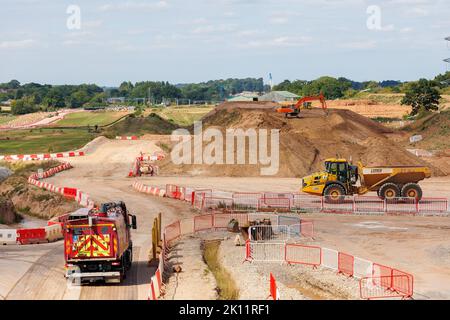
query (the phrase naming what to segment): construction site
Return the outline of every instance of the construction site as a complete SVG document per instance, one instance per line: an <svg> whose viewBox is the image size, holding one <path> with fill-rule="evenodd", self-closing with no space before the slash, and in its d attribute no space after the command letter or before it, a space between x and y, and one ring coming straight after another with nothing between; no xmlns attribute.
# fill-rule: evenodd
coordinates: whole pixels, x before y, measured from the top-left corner
<svg viewBox="0 0 450 320"><path fill-rule="evenodd" d="M81 1L74 4L30 0L3 3L0 56L0 301L40 300L27 310L39 315L86 314L85 308L69 306L60 312L42 301L94 301L95 310L136 317L138 305L144 305L146 315L178 319L235 316L275 318L293 304L295 314L303 314L307 302L321 301L312 312L330 311L323 302L339 300L346 313L361 315L342 301L373 306L385 316L390 311L370 301L393 301L413 312L410 301L450 300L450 88L448 18L450 7L446 1L329 1L190 1L160 0ZM124 301L142 301L132 306L119 306ZM20 305L12 302L13 314L18 314Z"/></svg>
<svg viewBox="0 0 450 320"><path fill-rule="evenodd" d="M2 230L3 246L0 251L0 294L3 299L143 299L193 300L238 299L253 300L266 299L271 285L275 282L279 300L339 299L450 299L450 273L447 266L450 256L448 199L450 192L449 168L436 158L418 157L400 143L409 133L387 127L349 109L317 108L301 110L301 117L289 118L277 111L276 103L223 103L202 118L203 127L224 131L230 128L279 129L279 170L275 176L260 176L260 164L174 165L169 151L174 143L169 135L150 135L111 138L99 137L75 152L67 154L20 155L3 157L10 163L54 161L49 170L29 176L30 190L37 188L62 194L72 207L71 211L50 210L24 227L14 225ZM102 204L123 200L128 212L137 219L137 230L131 230L133 248L127 255L132 255L130 269L125 278L118 270L118 284L108 283L104 271L100 277L95 276L96 268L84 275L92 284L73 285L76 279L67 278L67 268L103 255L95 252L109 247L108 238L84 248L82 259L69 260L67 243L74 223L84 224L85 210L106 212ZM327 188L314 192L308 186L308 175L319 176L324 185L333 180L343 188ZM344 164L349 172L348 182L330 169L334 162ZM350 173L359 161L360 186L355 187ZM11 192L11 183L3 183L2 192ZM50 227L58 235L49 239ZM402 189L418 183L420 188ZM32 233L43 229L41 236ZM83 251L75 251L75 258ZM380 177L384 170L390 173Z"/></svg>

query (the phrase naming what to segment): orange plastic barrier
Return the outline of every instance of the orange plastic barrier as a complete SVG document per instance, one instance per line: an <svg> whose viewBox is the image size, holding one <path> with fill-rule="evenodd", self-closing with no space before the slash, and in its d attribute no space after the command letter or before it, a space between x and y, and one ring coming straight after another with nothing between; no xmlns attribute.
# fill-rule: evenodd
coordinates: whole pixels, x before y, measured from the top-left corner
<svg viewBox="0 0 450 320"><path fill-rule="evenodd" d="M339 252L338 255L338 272L342 274L346 275L350 277L353 277L354 273L354 257L351 255L345 253Z"/></svg>
<svg viewBox="0 0 450 320"><path fill-rule="evenodd" d="M276 280L272 273L270 273L270 296L268 296L274 300L280 300L278 289L276 284Z"/></svg>
<svg viewBox="0 0 450 320"><path fill-rule="evenodd" d="M38 228L34 229L18 229L17 232L17 240L20 244L24 245L29 244L36 244L48 242L46 238L46 232L45 228Z"/></svg>

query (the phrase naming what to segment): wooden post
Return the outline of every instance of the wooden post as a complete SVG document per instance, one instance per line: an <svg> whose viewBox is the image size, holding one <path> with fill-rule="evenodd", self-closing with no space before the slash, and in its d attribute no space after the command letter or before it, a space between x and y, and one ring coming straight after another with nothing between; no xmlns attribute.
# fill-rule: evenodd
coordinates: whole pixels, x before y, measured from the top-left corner
<svg viewBox="0 0 450 320"><path fill-rule="evenodd" d="M162 213L160 212L159 211L158 216L158 245L162 246L162 229L161 231L162 227Z"/></svg>

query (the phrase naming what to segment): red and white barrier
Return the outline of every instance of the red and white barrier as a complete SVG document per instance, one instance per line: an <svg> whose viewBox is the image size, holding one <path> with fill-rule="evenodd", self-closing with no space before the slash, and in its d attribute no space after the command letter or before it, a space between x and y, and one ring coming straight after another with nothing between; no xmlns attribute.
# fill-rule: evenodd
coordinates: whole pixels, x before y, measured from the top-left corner
<svg viewBox="0 0 450 320"><path fill-rule="evenodd" d="M140 139L136 136L116 136L116 140L125 140L129 141L134 140L132 141L136 140L138 140Z"/></svg>
<svg viewBox="0 0 450 320"><path fill-rule="evenodd" d="M450 215L448 199L442 198L425 198L420 201L412 198L398 198L382 200L380 198L371 196L346 196L341 199L333 199L329 197L317 197L300 194L290 193L251 193L214 191L210 189L198 189L170 184L166 186L166 193L168 197L185 201L190 201L194 208L204 213L221 209L227 212L243 212L266 211L289 212L317 212L341 214L358 214L375 215L396 214L431 215L448 216Z"/></svg>
<svg viewBox="0 0 450 320"><path fill-rule="evenodd" d="M149 194L154 196L165 197L166 195L166 190L158 188L159 187L149 186L145 185L139 182L134 182L132 186L133 186L134 189L142 193L144 193Z"/></svg>
<svg viewBox="0 0 450 320"><path fill-rule="evenodd" d="M331 249L308 245L288 243L257 243L247 240L245 247L245 261L255 262L299 264L316 267L320 266L360 279L360 294L362 299L397 298L409 298L413 296L413 288L414 280L413 276L405 272L378 264ZM177 240L182 236L208 230L212 231L223 228L233 219L244 221L248 221L248 214L218 214L215 213L177 221L165 227L163 234L163 248L158 269L151 279L149 295L149 300L156 300L161 296L163 283L162 277L166 260L166 250Z"/></svg>
<svg viewBox="0 0 450 320"><path fill-rule="evenodd" d="M28 183L29 183L40 188L72 198L81 205L85 207L92 208L95 206L94 201L90 199L89 195L76 189L72 188L61 187L57 187L52 184L44 182L39 181L39 179L44 179L53 176L58 173L72 168L71 163L64 163L64 164L46 171L41 174L37 173L32 174L28 179Z"/></svg>
<svg viewBox="0 0 450 320"><path fill-rule="evenodd" d="M391 298L399 297L404 298L411 298L414 293L414 279L411 274L389 267L385 266L344 253L331 249L299 244L283 243L255 243L247 240L245 250L245 261L254 262L299 264L308 265L315 267L321 266L338 272L347 276L354 277L360 279L360 293L362 299L368 299ZM388 292L392 292L388 294L380 295L380 292Z"/></svg>
<svg viewBox="0 0 450 320"><path fill-rule="evenodd" d="M46 232L45 228L36 228L34 229L18 229L17 232L17 242L21 244L21 245L32 244L38 244L42 243L49 242L46 237Z"/></svg>
<svg viewBox="0 0 450 320"><path fill-rule="evenodd" d="M43 160L47 160L56 159L67 158L84 156L85 154L84 152L80 151L72 151L70 152L57 153L47 154L41 154L19 155L0 155L0 160L9 161L22 161Z"/></svg>

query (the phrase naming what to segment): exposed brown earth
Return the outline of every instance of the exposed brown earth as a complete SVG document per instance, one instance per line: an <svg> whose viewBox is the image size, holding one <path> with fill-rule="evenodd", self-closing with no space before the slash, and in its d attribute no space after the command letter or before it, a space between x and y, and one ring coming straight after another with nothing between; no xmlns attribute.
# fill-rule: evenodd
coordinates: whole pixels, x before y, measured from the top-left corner
<svg viewBox="0 0 450 320"><path fill-rule="evenodd" d="M321 109L303 110L301 119L286 119L283 115L276 113L274 103L225 103L207 115L203 120L203 128L217 128L223 132L227 129L280 129L280 163L277 177L302 177L314 171L322 170L324 159L338 156L353 160L354 162L361 161L368 166L393 165L430 165L388 138L393 131L376 122L349 110L340 110L330 109L327 117ZM187 164L175 166L169 157L160 167L160 173L164 175L220 176L237 177L246 176L253 177L261 175L260 165L195 165ZM444 174L440 169L433 167L433 173L438 176Z"/></svg>

